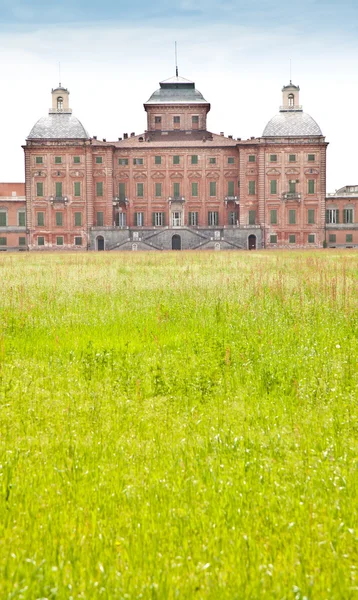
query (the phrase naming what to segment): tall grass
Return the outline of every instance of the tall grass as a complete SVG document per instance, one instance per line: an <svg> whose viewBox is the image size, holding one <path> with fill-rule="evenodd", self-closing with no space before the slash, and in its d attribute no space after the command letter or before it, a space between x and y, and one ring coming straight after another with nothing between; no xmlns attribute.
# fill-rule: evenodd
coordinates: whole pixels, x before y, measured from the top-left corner
<svg viewBox="0 0 358 600"><path fill-rule="evenodd" d="M358 255L354 252L316 252L216 253L0 255L0 599L190 599L348 599L358 597L357 538Z"/></svg>

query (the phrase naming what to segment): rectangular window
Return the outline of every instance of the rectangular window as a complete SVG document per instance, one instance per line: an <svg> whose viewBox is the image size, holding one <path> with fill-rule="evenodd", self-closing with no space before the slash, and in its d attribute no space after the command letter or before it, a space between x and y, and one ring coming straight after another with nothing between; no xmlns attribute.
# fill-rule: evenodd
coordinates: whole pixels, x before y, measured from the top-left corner
<svg viewBox="0 0 358 600"><path fill-rule="evenodd" d="M274 180L270 180L270 194L277 194L277 181L275 178Z"/></svg>
<svg viewBox="0 0 358 600"><path fill-rule="evenodd" d="M162 157L160 156L155 156L155 160L154 161L156 165L160 165L162 162Z"/></svg>
<svg viewBox="0 0 358 600"><path fill-rule="evenodd" d="M296 155L294 154L289 154L289 162L296 162Z"/></svg>
<svg viewBox="0 0 358 600"><path fill-rule="evenodd" d="M315 192L315 180L311 179L309 180L308 181L308 194L314 194Z"/></svg>
<svg viewBox="0 0 358 600"><path fill-rule="evenodd" d="M134 215L134 226L135 226L139 227L144 226L144 213L142 212L135 212Z"/></svg>
<svg viewBox="0 0 358 600"><path fill-rule="evenodd" d="M74 196L76 197L80 197L81 195L81 182L74 182Z"/></svg>
<svg viewBox="0 0 358 600"><path fill-rule="evenodd" d="M275 234L271 234L270 237L270 243L277 244L277 235Z"/></svg>
<svg viewBox="0 0 358 600"><path fill-rule="evenodd" d="M191 211L188 214L188 225L191 226L198 226L198 214L200 213Z"/></svg>
<svg viewBox="0 0 358 600"><path fill-rule="evenodd" d="M180 116L174 116L173 119L174 126L176 125L180 125Z"/></svg>
<svg viewBox="0 0 358 600"><path fill-rule="evenodd" d="M75 164L79 164L80 162L80 157L78 156L74 156L73 159L73 163Z"/></svg>
<svg viewBox="0 0 358 600"><path fill-rule="evenodd" d="M290 234L289 237L289 243L291 244L295 244L296 242L296 235L294 234Z"/></svg>
<svg viewBox="0 0 358 600"><path fill-rule="evenodd" d="M104 222L104 213L101 211L100 211L96 213L96 222L97 226L103 226Z"/></svg>
<svg viewBox="0 0 358 600"><path fill-rule="evenodd" d="M173 196L175 197L179 197L180 195L180 183L176 182L177 183L173 183Z"/></svg>
<svg viewBox="0 0 358 600"><path fill-rule="evenodd" d="M308 234L308 243L315 243L315 234Z"/></svg>
<svg viewBox="0 0 358 600"><path fill-rule="evenodd" d="M308 154L308 162L315 162L315 154Z"/></svg>
<svg viewBox="0 0 358 600"><path fill-rule="evenodd" d="M6 246L7 244L7 238L5 237L0 237L0 246Z"/></svg>
<svg viewBox="0 0 358 600"><path fill-rule="evenodd" d="M43 212L37 212L37 226L44 226L45 222L45 218L44 217L45 213Z"/></svg>
<svg viewBox="0 0 358 600"><path fill-rule="evenodd" d="M232 181L228 181L228 185L227 194L229 197L233 197L235 196L234 183L236 182Z"/></svg>
<svg viewBox="0 0 358 600"><path fill-rule="evenodd" d="M329 234L329 242L332 243L336 243L336 234Z"/></svg>
<svg viewBox="0 0 358 600"><path fill-rule="evenodd" d="M199 122L199 116L197 115L193 115L192 118L192 123L194 124L198 124Z"/></svg>
<svg viewBox="0 0 358 600"><path fill-rule="evenodd" d="M36 185L36 196L39 197L43 197L43 182L37 182Z"/></svg>
<svg viewBox="0 0 358 600"><path fill-rule="evenodd" d="M218 211L209 211L208 214L208 225L211 226L218 226L219 224L219 215Z"/></svg>
<svg viewBox="0 0 358 600"><path fill-rule="evenodd" d="M216 181L213 181L209 182L209 193L210 197L216 197Z"/></svg>
<svg viewBox="0 0 358 600"><path fill-rule="evenodd" d="M126 185L124 182L120 182L122 183L119 183L119 186L118 190L119 194L119 199L122 201L124 201L126 197Z"/></svg>
<svg viewBox="0 0 358 600"><path fill-rule="evenodd" d="M142 183L137 183L137 197L140 198L144 197L144 184Z"/></svg>
<svg viewBox="0 0 358 600"><path fill-rule="evenodd" d="M249 155L248 157L248 161L251 162L256 162L256 155Z"/></svg>
<svg viewBox="0 0 358 600"><path fill-rule="evenodd" d="M155 122L156 124L161 123L161 116L155 116Z"/></svg>
<svg viewBox="0 0 358 600"><path fill-rule="evenodd" d="M348 243L352 243L353 241L353 235L351 234L346 234L346 242Z"/></svg>
<svg viewBox="0 0 358 600"><path fill-rule="evenodd" d="M61 212L56 212L56 226L63 226L63 213Z"/></svg>
<svg viewBox="0 0 358 600"><path fill-rule="evenodd" d="M270 162L277 162L277 154L270 154L269 158Z"/></svg>
<svg viewBox="0 0 358 600"><path fill-rule="evenodd" d="M117 213L116 216L116 226L121 228L126 227L127 223L126 218L126 213L122 213Z"/></svg>
<svg viewBox="0 0 358 600"><path fill-rule="evenodd" d="M230 211L228 214L228 224L232 226L234 226L238 224L238 212L236 211Z"/></svg>
<svg viewBox="0 0 358 600"><path fill-rule="evenodd" d="M250 210L248 214L249 220L249 225L255 225L256 223L256 211L254 210Z"/></svg>
<svg viewBox="0 0 358 600"><path fill-rule="evenodd" d="M37 241L37 245L40 246L44 246L45 242L44 241L44 237L42 236L38 236Z"/></svg>
<svg viewBox="0 0 358 600"><path fill-rule="evenodd" d="M343 211L343 213L344 223L348 224L352 224L354 221L354 209L352 208L345 208Z"/></svg>
<svg viewBox="0 0 358 600"><path fill-rule="evenodd" d="M292 194L296 193L296 181L294 180L290 180L289 183L289 193L294 193Z"/></svg>
<svg viewBox="0 0 358 600"><path fill-rule="evenodd" d="M326 223L329 224L338 224L339 222L339 213L338 209L334 208L332 208L326 210Z"/></svg>
<svg viewBox="0 0 358 600"><path fill-rule="evenodd" d="M210 157L209 160L209 164L216 164L216 158L214 157Z"/></svg>
<svg viewBox="0 0 358 600"><path fill-rule="evenodd" d="M55 159L55 164L62 164L62 157L60 156L56 156Z"/></svg>
<svg viewBox="0 0 358 600"><path fill-rule="evenodd" d="M25 226L26 222L26 215L25 211L19 211L18 214L18 226L23 227Z"/></svg>
<svg viewBox="0 0 358 600"><path fill-rule="evenodd" d="M26 244L26 238L24 237L19 237L19 246L25 246Z"/></svg>
<svg viewBox="0 0 358 600"><path fill-rule="evenodd" d="M254 181L249 181L248 184L248 194L251 195L255 195L256 193L256 182Z"/></svg>
<svg viewBox="0 0 358 600"><path fill-rule="evenodd" d="M118 159L118 165L123 166L127 166L129 161L128 162L128 158L122 158Z"/></svg>
<svg viewBox="0 0 358 600"><path fill-rule="evenodd" d="M271 211L270 209L270 224L277 224L277 211L276 209L272 209Z"/></svg>
<svg viewBox="0 0 358 600"><path fill-rule="evenodd" d="M161 116L155 116L155 120L154 118L155 124L155 129L157 130L161 130L161 120L162 122Z"/></svg>
<svg viewBox="0 0 358 600"><path fill-rule="evenodd" d="M196 182L192 182L191 187L191 192L192 197L197 197L198 195L198 183Z"/></svg>
<svg viewBox="0 0 358 600"><path fill-rule="evenodd" d="M228 157L228 164L234 164L235 160L234 157Z"/></svg>
<svg viewBox="0 0 358 600"><path fill-rule="evenodd" d="M315 222L315 210L313 209L308 209L308 224L314 224Z"/></svg>
<svg viewBox="0 0 358 600"><path fill-rule="evenodd" d="M96 156L95 160L96 164L102 164L103 162L103 157L101 156Z"/></svg>
<svg viewBox="0 0 358 600"><path fill-rule="evenodd" d="M156 227L165 226L165 213L163 212L153 212L152 215L152 225Z"/></svg>
<svg viewBox="0 0 358 600"><path fill-rule="evenodd" d="M7 225L7 212L5 211L1 211L0 214L0 226L2 227L6 227Z"/></svg>
<svg viewBox="0 0 358 600"><path fill-rule="evenodd" d="M133 161L133 165L143 165L144 160L142 159L144 158L134 158Z"/></svg>
<svg viewBox="0 0 358 600"><path fill-rule="evenodd" d="M82 246L82 238L83 237L77 236L74 238L74 242L76 246Z"/></svg>
<svg viewBox="0 0 358 600"><path fill-rule="evenodd" d="M35 159L36 164L43 164L43 157L41 156L36 156L36 161Z"/></svg>
<svg viewBox="0 0 358 600"><path fill-rule="evenodd" d="M103 182L96 182L96 196L99 197L103 196Z"/></svg>
<svg viewBox="0 0 358 600"><path fill-rule="evenodd" d="M57 236L56 239L56 245L60 246L64 245L64 240L63 236Z"/></svg>
<svg viewBox="0 0 358 600"><path fill-rule="evenodd" d="M56 182L55 185L55 193L56 197L61 198L62 198L62 182Z"/></svg>
<svg viewBox="0 0 358 600"><path fill-rule="evenodd" d="M191 164L198 164L198 155L191 155Z"/></svg>
<svg viewBox="0 0 358 600"><path fill-rule="evenodd" d="M180 156L178 155L174 155L173 158L173 164L180 164Z"/></svg>
<svg viewBox="0 0 358 600"><path fill-rule="evenodd" d="M162 195L162 184L160 183L156 183L155 186L155 196L157 197L161 197Z"/></svg>
<svg viewBox="0 0 358 600"><path fill-rule="evenodd" d="M82 213L80 212L75 212L74 215L74 225L77 226L82 226Z"/></svg>
<svg viewBox="0 0 358 600"><path fill-rule="evenodd" d="M296 224L296 210L294 209L292 209L288 211L289 213L289 224Z"/></svg>

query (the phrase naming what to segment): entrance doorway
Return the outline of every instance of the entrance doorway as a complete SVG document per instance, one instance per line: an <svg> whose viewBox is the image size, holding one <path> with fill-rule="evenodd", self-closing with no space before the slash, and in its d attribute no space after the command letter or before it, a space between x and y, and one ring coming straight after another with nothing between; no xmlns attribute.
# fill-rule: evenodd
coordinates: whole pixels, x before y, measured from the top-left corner
<svg viewBox="0 0 358 600"><path fill-rule="evenodd" d="M97 239L97 250L100 251L104 251L104 240L103 236L98 236Z"/></svg>
<svg viewBox="0 0 358 600"><path fill-rule="evenodd" d="M172 250L181 250L181 236L177 234L176 234L172 236Z"/></svg>
<svg viewBox="0 0 358 600"><path fill-rule="evenodd" d="M250 235L248 238L248 249L251 250L255 250L256 248L256 236L254 235Z"/></svg>

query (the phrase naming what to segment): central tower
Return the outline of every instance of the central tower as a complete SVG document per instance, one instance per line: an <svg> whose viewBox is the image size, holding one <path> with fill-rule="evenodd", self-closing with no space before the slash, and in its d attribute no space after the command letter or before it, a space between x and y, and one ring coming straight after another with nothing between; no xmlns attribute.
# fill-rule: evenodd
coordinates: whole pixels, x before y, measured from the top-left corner
<svg viewBox="0 0 358 600"><path fill-rule="evenodd" d="M177 130L182 131L190 131L194 130L205 131L207 128L206 117L211 105L207 102L199 91L195 89L195 83L178 76L160 82L160 88L152 94L148 101L143 105L147 113L147 128L148 132L159 131L163 132Z"/></svg>

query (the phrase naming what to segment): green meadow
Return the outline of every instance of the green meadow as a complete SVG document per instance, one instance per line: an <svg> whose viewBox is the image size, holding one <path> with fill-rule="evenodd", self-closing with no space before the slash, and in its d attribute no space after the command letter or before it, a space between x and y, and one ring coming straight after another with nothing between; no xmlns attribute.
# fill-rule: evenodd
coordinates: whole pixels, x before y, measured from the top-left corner
<svg viewBox="0 0 358 600"><path fill-rule="evenodd" d="M47 254L0 254L0 600L183 599L241 600L245 599L322 600L358 598L357 514L358 252L333 250L312 252L211 252Z"/></svg>

